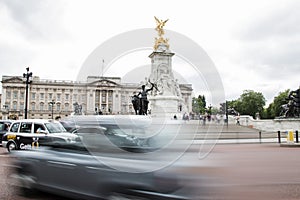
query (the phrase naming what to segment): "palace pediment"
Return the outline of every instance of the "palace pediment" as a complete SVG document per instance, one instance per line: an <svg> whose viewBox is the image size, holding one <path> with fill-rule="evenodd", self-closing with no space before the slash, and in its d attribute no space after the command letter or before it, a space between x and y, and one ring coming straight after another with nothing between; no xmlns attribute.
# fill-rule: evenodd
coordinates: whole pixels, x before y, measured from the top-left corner
<svg viewBox="0 0 300 200"><path fill-rule="evenodd" d="M89 83L89 86L102 87L116 87L120 85L112 81L108 80L97 80L99 81L95 81L91 83Z"/></svg>
<svg viewBox="0 0 300 200"><path fill-rule="evenodd" d="M23 79L22 78L17 76L13 77L9 76L10 77L3 76L2 79L2 83L24 83Z"/></svg>

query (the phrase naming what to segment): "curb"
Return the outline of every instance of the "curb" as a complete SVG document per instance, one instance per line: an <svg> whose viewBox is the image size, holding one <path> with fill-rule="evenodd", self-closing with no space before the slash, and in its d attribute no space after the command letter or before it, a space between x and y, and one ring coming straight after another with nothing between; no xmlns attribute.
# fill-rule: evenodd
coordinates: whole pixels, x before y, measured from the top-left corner
<svg viewBox="0 0 300 200"><path fill-rule="evenodd" d="M285 143L287 144L280 144L280 147L294 147L295 148L300 147L300 143L293 143L289 144Z"/></svg>

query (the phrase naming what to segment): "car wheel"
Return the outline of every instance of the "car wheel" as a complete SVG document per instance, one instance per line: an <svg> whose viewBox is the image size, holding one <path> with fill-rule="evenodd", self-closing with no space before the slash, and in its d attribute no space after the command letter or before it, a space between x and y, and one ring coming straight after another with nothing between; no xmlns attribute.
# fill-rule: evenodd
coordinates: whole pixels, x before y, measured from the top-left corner
<svg viewBox="0 0 300 200"><path fill-rule="evenodd" d="M10 151L15 150L17 149L17 144L16 146L15 142L11 142L13 141L9 142L7 145L7 148L8 152L12 152Z"/></svg>

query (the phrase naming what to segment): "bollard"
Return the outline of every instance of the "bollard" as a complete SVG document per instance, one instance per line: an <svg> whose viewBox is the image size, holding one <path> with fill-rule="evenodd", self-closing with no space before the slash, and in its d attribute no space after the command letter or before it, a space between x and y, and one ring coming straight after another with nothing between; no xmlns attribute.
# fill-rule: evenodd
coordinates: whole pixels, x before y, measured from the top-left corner
<svg viewBox="0 0 300 200"><path fill-rule="evenodd" d="M278 131L278 143L281 143L281 138L280 131Z"/></svg>
<svg viewBox="0 0 300 200"><path fill-rule="evenodd" d="M261 135L261 131L259 131L259 140L261 145L261 139L262 139Z"/></svg>
<svg viewBox="0 0 300 200"><path fill-rule="evenodd" d="M287 130L287 143L290 144L294 144L294 134L293 130L289 130L288 132Z"/></svg>
<svg viewBox="0 0 300 200"><path fill-rule="evenodd" d="M296 143L299 143L298 132L298 130L295 131L296 135Z"/></svg>

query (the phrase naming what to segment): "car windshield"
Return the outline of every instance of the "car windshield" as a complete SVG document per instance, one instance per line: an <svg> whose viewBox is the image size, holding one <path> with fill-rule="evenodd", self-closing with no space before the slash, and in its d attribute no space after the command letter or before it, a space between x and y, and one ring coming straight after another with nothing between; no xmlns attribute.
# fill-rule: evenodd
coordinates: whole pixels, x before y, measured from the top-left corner
<svg viewBox="0 0 300 200"><path fill-rule="evenodd" d="M59 123L58 123L48 122L50 123L45 123L46 128L48 129L49 133L57 133L66 132L65 128Z"/></svg>
<svg viewBox="0 0 300 200"><path fill-rule="evenodd" d="M105 134L110 135L117 135L121 136L132 135L141 135L145 134L145 128L134 127L129 125L119 125L121 126L115 125L111 125L101 124L100 126L105 128Z"/></svg>

